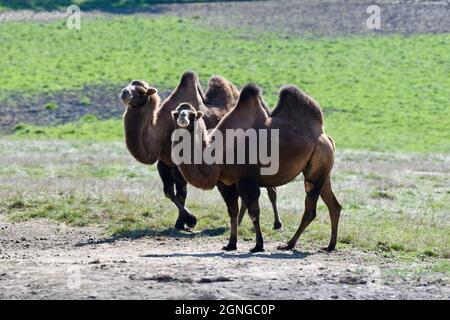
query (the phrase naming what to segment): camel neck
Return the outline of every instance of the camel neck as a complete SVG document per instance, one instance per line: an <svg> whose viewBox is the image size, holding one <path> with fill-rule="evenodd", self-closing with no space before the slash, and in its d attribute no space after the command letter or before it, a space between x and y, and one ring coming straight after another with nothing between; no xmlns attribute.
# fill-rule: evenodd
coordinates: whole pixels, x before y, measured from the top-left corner
<svg viewBox="0 0 450 320"><path fill-rule="evenodd" d="M197 146L200 143L201 154L204 151L208 143L208 138L204 121L200 119L200 124L198 128L191 132L189 139L191 140L189 144L187 144L191 149L186 151L191 154L187 161L177 165L184 178L189 182L189 183L198 188L208 190L214 188L220 178L221 166L215 163L206 164L203 158L198 159L201 163L197 163L195 154ZM172 145L174 146L178 145L178 141Z"/></svg>
<svg viewBox="0 0 450 320"><path fill-rule="evenodd" d="M140 162L146 164L152 164L158 160L161 150L161 134L156 125L155 112L160 100L151 96L146 105L136 109L127 108L124 117L125 139L127 147L131 154Z"/></svg>

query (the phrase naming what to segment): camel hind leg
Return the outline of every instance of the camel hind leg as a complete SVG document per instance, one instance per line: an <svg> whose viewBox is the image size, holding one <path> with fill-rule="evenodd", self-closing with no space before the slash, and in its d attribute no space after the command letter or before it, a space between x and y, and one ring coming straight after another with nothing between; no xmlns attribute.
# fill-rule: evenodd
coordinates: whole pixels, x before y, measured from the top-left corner
<svg viewBox="0 0 450 320"><path fill-rule="evenodd" d="M299 227L292 238L287 244L279 246L278 249L281 250L292 250L295 246L300 236L308 226L316 217L316 211L317 203L320 193L321 188L324 182L320 180L314 181L310 181L305 179L305 189L307 194L305 200L305 207L301 222Z"/></svg>
<svg viewBox="0 0 450 320"><path fill-rule="evenodd" d="M268 187L266 188L267 190L268 196L272 206L274 214L274 224L273 229L278 230L282 228L282 223L279 216L277 205L277 192L276 188L272 187Z"/></svg>
<svg viewBox="0 0 450 320"><path fill-rule="evenodd" d="M330 177L329 176L323 187L320 195L322 199L326 205L329 211L330 218L331 224L331 237L330 242L327 248L328 252L334 250L337 242L338 225L341 211L342 207L334 194L332 189Z"/></svg>
<svg viewBox="0 0 450 320"><path fill-rule="evenodd" d="M238 223L240 225L242 221L244 216L247 209L247 207L244 201L241 198L241 204L239 212Z"/></svg>
<svg viewBox="0 0 450 320"><path fill-rule="evenodd" d="M291 239L287 244L279 246L278 249L283 250L292 250L295 246L300 236L308 226L316 217L317 203L318 199L321 194L322 190L328 179L333 165L334 155L334 148L332 142L324 135L322 135L317 142L314 150L306 168L302 171L305 179L304 185L306 193L304 213L302 217L300 225Z"/></svg>
<svg viewBox="0 0 450 320"><path fill-rule="evenodd" d="M277 193L276 188L272 187L268 187L266 188L267 190L268 196L272 206L274 214L274 224L273 228L274 230L278 230L282 228L282 223L279 217L279 215L277 207ZM240 225L247 209L247 207L244 201L241 201L241 206L240 208L238 221L239 225Z"/></svg>

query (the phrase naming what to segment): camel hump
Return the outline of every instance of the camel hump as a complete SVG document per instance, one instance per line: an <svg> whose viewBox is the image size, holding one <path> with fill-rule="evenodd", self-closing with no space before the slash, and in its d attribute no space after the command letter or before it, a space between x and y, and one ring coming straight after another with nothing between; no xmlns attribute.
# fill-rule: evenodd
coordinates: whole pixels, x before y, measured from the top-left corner
<svg viewBox="0 0 450 320"><path fill-rule="evenodd" d="M218 75L214 75L209 79L208 83L208 87L207 91L205 95L205 100L206 104L210 105L215 106L221 109L229 109L233 107L237 100L239 95L239 91L237 89L233 84L223 77Z"/></svg>
<svg viewBox="0 0 450 320"><path fill-rule="evenodd" d="M187 90L187 92L195 93L196 92L198 93L203 103L205 103L205 95L202 88L198 77L196 73L190 70L183 72L179 84L176 90L182 88L183 90Z"/></svg>
<svg viewBox="0 0 450 320"><path fill-rule="evenodd" d="M208 83L208 86L211 88L220 88L224 86L227 86L229 83L225 78L219 75L214 75L209 79Z"/></svg>
<svg viewBox="0 0 450 320"><path fill-rule="evenodd" d="M245 85L241 91L239 98L238 104L236 105L246 105L248 101L249 102L255 99L260 98L261 98L261 89L257 85L253 83L248 83L250 84Z"/></svg>
<svg viewBox="0 0 450 320"><path fill-rule="evenodd" d="M192 83L196 83L198 80L198 78L194 71L188 70L189 71L185 71L182 75L179 84L179 86L184 86L188 85Z"/></svg>
<svg viewBox="0 0 450 320"><path fill-rule="evenodd" d="M285 117L294 120L298 120L323 124L323 114L319 104L312 98L293 85L285 85L280 90L278 103L276 107L272 112L272 117Z"/></svg>

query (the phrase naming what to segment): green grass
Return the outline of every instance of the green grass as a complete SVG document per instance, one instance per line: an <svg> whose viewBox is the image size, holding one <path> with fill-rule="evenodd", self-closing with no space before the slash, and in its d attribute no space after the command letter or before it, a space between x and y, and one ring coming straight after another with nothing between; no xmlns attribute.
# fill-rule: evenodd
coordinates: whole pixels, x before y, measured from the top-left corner
<svg viewBox="0 0 450 320"><path fill-rule="evenodd" d="M108 236L117 237L159 236L182 237L200 236L209 237L217 236L225 242L228 235L229 220L224 203L217 191L201 191L190 188L187 205L198 218L198 225L194 234L174 231L173 227L177 214L175 206L163 195L161 182L155 167L141 165L130 156L122 142L55 141L35 141L0 139L0 154L4 154L0 168L0 177L2 184L0 191L0 212L13 221L41 218L55 220L77 226L91 225L104 227ZM333 183L337 196L344 207L339 227L339 249L355 248L373 251L388 257L429 259L440 258L450 258L450 231L448 205L450 198L448 183L449 170L445 168L445 160L438 156L416 154L411 157L411 163L400 166L402 157L394 153L383 154L368 152L353 152L340 150L333 176ZM272 230L273 214L266 192L262 189L261 204L261 222L265 239L274 242L285 242L292 236L298 226L303 207L304 195L301 178L278 189L278 206L285 229L281 232ZM300 240L299 249L326 246L330 236L330 223L325 205L319 200L318 217L308 228ZM255 241L250 220L247 215L240 230L240 241ZM422 179L424 175L414 169L432 161L437 162L429 170L437 170L433 178ZM358 167L358 170L344 170L341 166ZM445 265L438 265L435 270L445 270ZM384 197L386 190L395 197ZM18 154L10 154L7 150L18 150Z"/></svg>
<svg viewBox="0 0 450 320"><path fill-rule="evenodd" d="M16 137L32 139L46 139L50 138L57 139L105 141L113 141L123 139L123 126L121 120L113 119L100 121L93 115L86 115L76 122L71 122L61 125L53 127L43 127L24 124L17 124L14 129Z"/></svg>
<svg viewBox="0 0 450 320"><path fill-rule="evenodd" d="M262 86L266 98L272 106L276 101L278 88L285 83L295 83L321 103L326 115L326 131L336 139L338 148L352 148L395 151L450 152L450 146L450 34L406 36L398 36L306 39L263 33L253 39L240 30L220 31L198 26L197 21L168 17L154 18L127 17L84 19L81 31L67 30L64 21L48 23L1 23L0 28L0 87L4 98L10 91L31 95L47 92L57 94L58 90L80 89L87 84L91 85L108 83L119 86L132 79L142 78L161 88L174 88L182 72L189 68L197 71L204 82L211 74L221 74L240 86L252 81ZM122 135L119 121L76 124L54 128L27 128L33 138L37 129L45 137L102 139L121 139ZM73 132L67 127L72 126L82 131Z"/></svg>
<svg viewBox="0 0 450 320"><path fill-rule="evenodd" d="M47 103L44 107L44 109L49 110L55 110L59 107L58 106L55 102L51 102Z"/></svg>
<svg viewBox="0 0 450 320"><path fill-rule="evenodd" d="M198 224L193 234L177 231L172 228L178 214L172 204L161 196L151 198L120 193L112 197L101 194L87 195L77 191L73 193L48 193L45 197L33 195L16 196L0 200L0 209L6 212L11 221L21 221L39 218L44 218L70 224L76 226L99 226L106 227L106 236L119 237L162 236L188 237L203 236L218 236L225 241L229 232L229 221L225 206L221 201L217 201L213 192L208 193L209 202L205 203L191 198L188 203L189 207L197 216ZM422 259L439 257L450 259L448 231L448 226L429 225L429 221L419 226L416 219L408 220L407 216L393 217L390 212L384 212L384 218L373 214L379 207L365 208L364 214L361 210L346 210L340 226L338 249L355 248L378 252L388 257L409 257L414 256ZM285 227L282 232L273 230L273 216L269 206L263 206L261 221L264 236L267 241L285 242L293 235L299 223L299 210L282 210L282 219ZM319 207L319 216L301 237L299 248L307 249L311 247L326 246L329 240L330 226L325 207L322 203ZM239 230L240 241L254 241L254 234L250 221L247 216ZM448 265L435 267L436 272L446 269Z"/></svg>
<svg viewBox="0 0 450 320"><path fill-rule="evenodd" d="M19 138L36 139L46 139L51 138L56 139L79 140L102 141L115 141L123 139L124 133L122 121L115 119L100 121L93 115L86 115L76 122L67 123L63 125L44 127L25 124L19 124L15 126L15 136Z"/></svg>

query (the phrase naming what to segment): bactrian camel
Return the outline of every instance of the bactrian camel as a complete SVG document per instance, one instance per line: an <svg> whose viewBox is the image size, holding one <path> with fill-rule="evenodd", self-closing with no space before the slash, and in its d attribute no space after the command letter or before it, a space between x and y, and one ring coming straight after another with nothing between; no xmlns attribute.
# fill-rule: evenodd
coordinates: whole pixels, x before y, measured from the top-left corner
<svg viewBox="0 0 450 320"><path fill-rule="evenodd" d="M171 160L171 135L174 129L171 112L182 102L187 102L205 114L204 123L207 128L213 128L219 121L235 104L240 93L233 84L220 76L214 76L209 79L207 94L204 94L197 76L190 71L183 74L177 87L161 105L159 96L156 89L150 86L144 80L135 80L122 90L120 98L127 107L123 117L124 122L126 146L135 159L144 164L153 164L157 161L157 169L163 183L164 194L177 206L179 213L175 226L178 229L184 229L185 224L192 229L196 224L196 217L188 211L185 205L187 193L187 183ZM275 228L280 228L281 224L276 207L276 188L268 188L268 192L275 214ZM246 210L244 205L242 211Z"/></svg>
<svg viewBox="0 0 450 320"><path fill-rule="evenodd" d="M341 207L331 188L330 175L333 166L335 146L333 140L323 132L323 113L318 103L293 85L288 85L281 88L278 103L271 115L267 113L260 89L254 83L244 86L236 105L219 123L214 130L219 130L223 137L223 149L234 147L234 141L227 141L226 129L269 129L269 136L272 129L279 129L279 171L272 175L262 175L260 163L239 165L215 163L211 164L196 164L182 163L178 166L184 178L191 184L202 189L210 189L217 185L227 206L231 226L229 242L223 250L237 250L238 198L240 196L246 205L256 233L256 246L249 251L259 252L264 250L263 239L260 226L260 209L259 205L260 187L276 187L289 183L302 172L304 176L304 185L306 193L304 213L300 225L294 235L287 244L279 246L279 250L289 250L294 248L301 234L316 216L316 206L320 195L330 211L331 223L331 239L327 249L332 250L336 247L338 224ZM194 137L200 133L203 137L203 149L212 141L213 132L207 135L202 113L198 111L187 102L181 104L173 114L175 127L187 129ZM183 117L191 112L190 120L196 119L195 125L180 120L182 110L189 110L189 113L183 112ZM174 140L173 147L182 142Z"/></svg>

